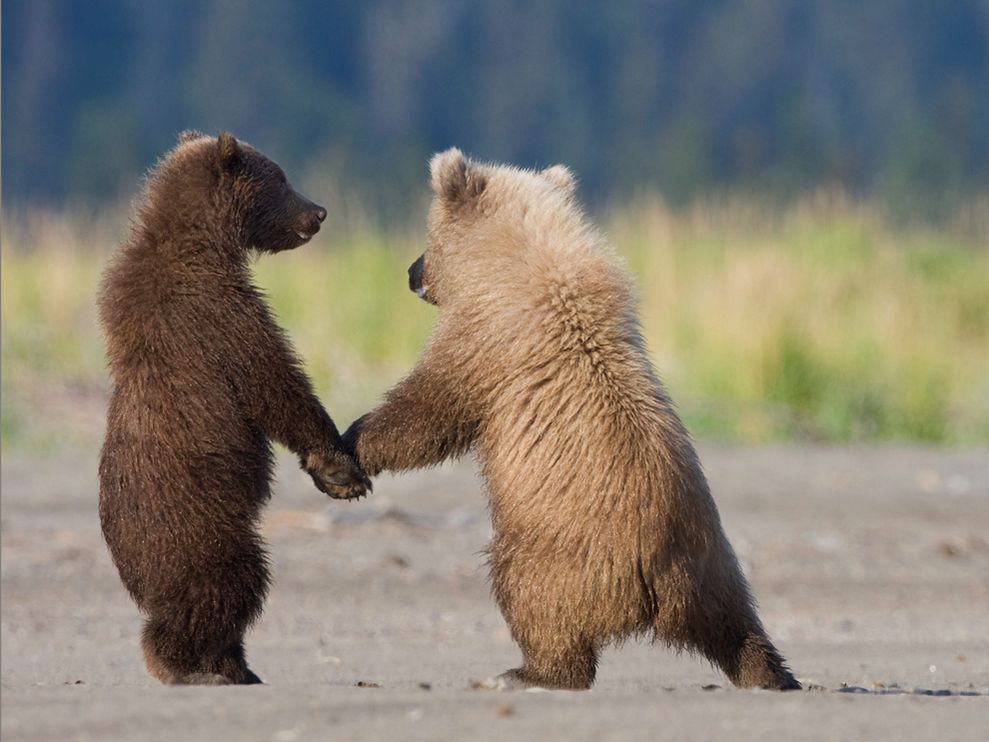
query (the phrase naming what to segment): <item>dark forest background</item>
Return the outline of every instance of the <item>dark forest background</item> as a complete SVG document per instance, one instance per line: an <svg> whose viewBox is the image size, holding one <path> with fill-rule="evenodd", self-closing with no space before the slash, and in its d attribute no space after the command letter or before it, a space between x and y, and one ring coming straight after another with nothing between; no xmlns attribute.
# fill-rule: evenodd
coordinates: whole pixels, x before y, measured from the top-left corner
<svg viewBox="0 0 989 742"><path fill-rule="evenodd" d="M579 173L585 198L613 201L640 190L659 190L675 204L712 190L745 189L782 197L826 185L898 202L940 204L989 186L989 0L626 0L619 2L482 0L238 2L234 0L99 0L4 0L2 21L3 197L8 206L109 201L134 192L136 177L187 128L228 129L276 157L290 173L328 171L360 193L401 194L422 183L429 153L455 144L479 157L534 166L564 161Z"/></svg>
<svg viewBox="0 0 989 742"><path fill-rule="evenodd" d="M989 440L989 0L416 0L295 0L2 0L2 150L0 422L1 445L45 449L76 441L88 447L101 437L109 384L93 300L105 258L127 235L128 202L140 192L140 177L185 129L230 130L282 163L295 185L329 208L332 217L313 247L255 265L256 274L335 418L348 421L363 413L412 365L435 315L407 292L406 266L424 249L428 156L455 144L478 158L535 167L566 162L580 179L579 196L636 276L645 340L692 433L732 441L894 439L965 443Z"/></svg>

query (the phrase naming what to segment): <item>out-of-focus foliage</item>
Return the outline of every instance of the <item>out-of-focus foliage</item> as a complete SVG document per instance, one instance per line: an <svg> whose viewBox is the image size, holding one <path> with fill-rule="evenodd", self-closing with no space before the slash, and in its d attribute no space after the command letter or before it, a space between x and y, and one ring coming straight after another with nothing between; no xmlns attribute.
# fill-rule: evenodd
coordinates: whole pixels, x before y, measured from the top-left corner
<svg viewBox="0 0 989 742"><path fill-rule="evenodd" d="M904 439L958 443L989 442L989 250L989 203L975 202L939 228L900 225L875 208L821 193L780 210L752 200L709 200L675 211L652 199L612 211L601 220L618 252L628 261L639 290L643 329L649 350L692 432L701 436L748 442L785 439L852 440ZM83 215L62 212L5 218L2 263L3 445L55 445L70 440L92 441L100 435L108 386L93 302L102 262L125 230L123 214ZM258 260L258 280L305 362L329 411L342 426L367 410L412 366L435 317L435 310L407 290L406 267L423 248L422 226L389 232L367 222L340 234L330 226L306 248Z"/></svg>
<svg viewBox="0 0 989 742"><path fill-rule="evenodd" d="M324 172L380 198L377 211L404 207L411 184L421 182L428 153L455 144L483 158L536 166L560 160L574 167L591 198L620 199L634 191L658 189L675 202L714 188L744 187L784 195L828 183L937 211L960 194L989 187L989 5L985 0L624 0L615 4L580 0L423 0L396 2L176 0L166 3L137 0L4 0L2 25L3 185L7 203L105 199L133 192L136 178L184 127L234 131L279 159L290 172Z"/></svg>

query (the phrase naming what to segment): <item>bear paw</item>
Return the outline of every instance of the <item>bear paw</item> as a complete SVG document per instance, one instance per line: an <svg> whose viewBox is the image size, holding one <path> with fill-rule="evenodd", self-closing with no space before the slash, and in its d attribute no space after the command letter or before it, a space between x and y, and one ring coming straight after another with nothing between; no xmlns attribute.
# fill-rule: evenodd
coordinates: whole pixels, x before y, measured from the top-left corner
<svg viewBox="0 0 989 742"><path fill-rule="evenodd" d="M303 468L312 478L317 489L335 499L356 499L365 495L373 489L370 480L353 458L345 453L338 451L329 454L318 452L311 453L303 460Z"/></svg>

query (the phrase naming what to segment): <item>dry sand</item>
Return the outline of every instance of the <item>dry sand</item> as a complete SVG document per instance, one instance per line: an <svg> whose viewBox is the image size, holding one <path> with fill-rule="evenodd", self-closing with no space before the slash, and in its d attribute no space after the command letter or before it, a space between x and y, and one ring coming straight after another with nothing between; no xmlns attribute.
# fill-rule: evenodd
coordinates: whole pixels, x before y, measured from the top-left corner
<svg viewBox="0 0 989 742"><path fill-rule="evenodd" d="M470 683L516 665L520 657L489 594L482 551L490 533L483 496L469 463L380 481L372 498L355 504L327 501L285 458L265 525L276 577L264 617L248 637L249 662L267 684L254 688L165 688L146 676L138 649L139 615L121 587L101 540L96 510L95 451L40 457L5 454L2 467L2 740L151 740L540 739L755 739L770 734L783 739L989 739L989 452L896 447L844 448L784 447L745 449L703 446L701 452L729 535L754 586L764 623L808 691L785 694L736 690L704 661L641 642L606 651L593 692L495 692L470 689Z"/></svg>

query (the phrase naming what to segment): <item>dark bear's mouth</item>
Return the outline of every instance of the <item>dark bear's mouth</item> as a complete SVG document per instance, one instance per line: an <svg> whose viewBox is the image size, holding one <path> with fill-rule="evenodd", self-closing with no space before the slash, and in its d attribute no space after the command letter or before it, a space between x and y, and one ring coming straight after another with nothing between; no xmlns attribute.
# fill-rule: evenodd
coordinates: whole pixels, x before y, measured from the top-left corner
<svg viewBox="0 0 989 742"><path fill-rule="evenodd" d="M296 231L297 236L303 243L307 242L312 239L316 232L308 233L301 231Z"/></svg>

